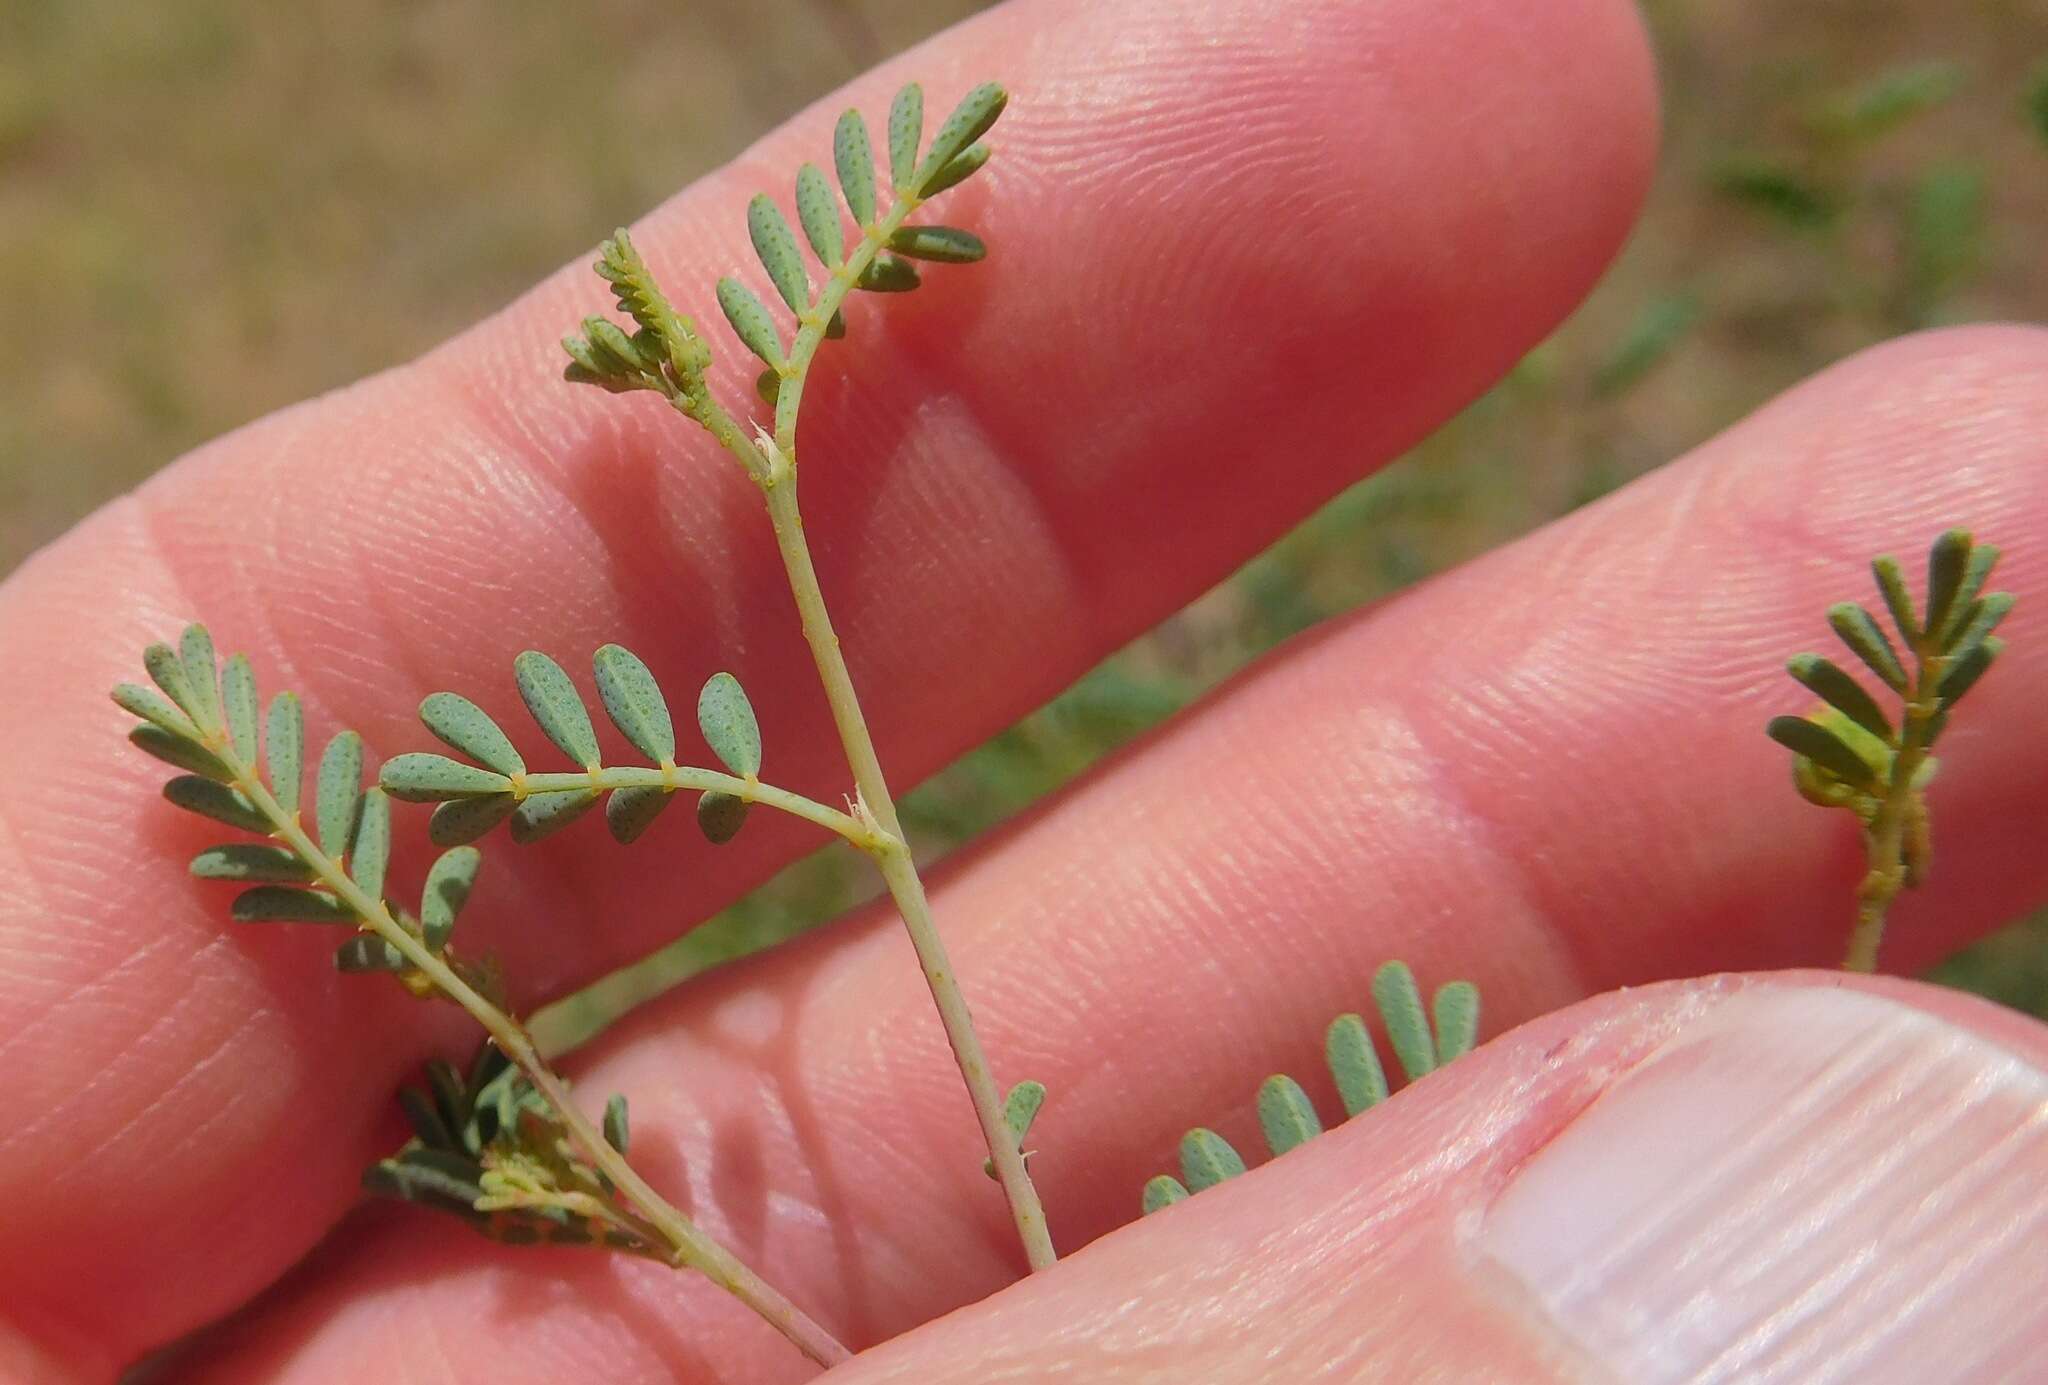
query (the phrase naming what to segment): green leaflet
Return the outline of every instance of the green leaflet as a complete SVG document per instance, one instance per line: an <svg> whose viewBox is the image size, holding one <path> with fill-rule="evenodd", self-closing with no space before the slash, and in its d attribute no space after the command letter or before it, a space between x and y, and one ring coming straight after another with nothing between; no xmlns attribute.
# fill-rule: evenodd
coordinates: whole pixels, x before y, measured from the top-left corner
<svg viewBox="0 0 2048 1385"><path fill-rule="evenodd" d="M2008 592L1993 592L1973 602L1954 630L1953 638L1946 651L1953 657L1964 653L1982 642L2003 620L2015 603L2016 598Z"/></svg>
<svg viewBox="0 0 2048 1385"><path fill-rule="evenodd" d="M428 1095L415 1088L401 1087L397 1094L399 1103L416 1137L427 1146L437 1148L451 1148L455 1143L454 1135Z"/></svg>
<svg viewBox="0 0 2048 1385"><path fill-rule="evenodd" d="M1917 641L1922 633L1911 598L1907 591L1900 566L1895 558L1889 555L1882 555L1872 561L1873 576L1895 625L1904 640L1910 645Z"/></svg>
<svg viewBox="0 0 2048 1385"><path fill-rule="evenodd" d="M647 666L635 654L616 644L607 644L596 650L593 660L596 681L602 702L611 720L634 747L660 767L674 764L676 746L671 715L663 694Z"/></svg>
<svg viewBox="0 0 2048 1385"><path fill-rule="evenodd" d="M786 359L781 341L769 312L759 298L747 287L731 277L723 277L718 282L716 291L719 304L733 330L747 348L772 368L781 369Z"/></svg>
<svg viewBox="0 0 2048 1385"><path fill-rule="evenodd" d="M856 287L870 292L906 292L917 288L921 281L916 269L905 260L886 254L878 254L855 280Z"/></svg>
<svg viewBox="0 0 2048 1385"><path fill-rule="evenodd" d="M1404 962L1392 961L1379 968L1372 982L1373 995L1387 1029L1390 1043L1408 1078L1412 1081L1429 1073L1438 1065L1435 1047L1421 997L1412 972Z"/></svg>
<svg viewBox="0 0 2048 1385"><path fill-rule="evenodd" d="M266 844L238 843L209 848L195 856L190 865L191 873L198 878L262 882L305 882L314 878L314 872L295 852L287 848Z"/></svg>
<svg viewBox="0 0 2048 1385"><path fill-rule="evenodd" d="M992 127L1007 103L1008 94L998 83L980 84L969 92L940 126L916 174L916 185L921 191L937 173L963 153Z"/></svg>
<svg viewBox="0 0 2048 1385"><path fill-rule="evenodd" d="M510 831L514 842L523 845L537 841L569 825L597 802L597 793L588 789L539 793L529 796L512 811Z"/></svg>
<svg viewBox="0 0 2048 1385"><path fill-rule="evenodd" d="M438 954L444 949L451 935L458 916L472 889L481 863L481 853L471 846L459 846L443 853L430 869L422 892L420 916L422 940L429 951Z"/></svg>
<svg viewBox="0 0 2048 1385"><path fill-rule="evenodd" d="M1143 1214L1149 1215L1165 1207L1186 1199L1190 1195L1188 1189L1172 1176L1162 1174L1151 1179L1144 1186L1141 1204Z"/></svg>
<svg viewBox="0 0 2048 1385"><path fill-rule="evenodd" d="M1957 701L1975 685L2004 647L2004 641L1994 636L1984 639L1972 647L1949 667L1935 689L1945 708Z"/></svg>
<svg viewBox="0 0 2048 1385"><path fill-rule="evenodd" d="M353 912L336 896L319 890L295 888L283 885L264 885L242 892L231 905L230 915L234 922L300 922L334 924L352 924L357 921Z"/></svg>
<svg viewBox="0 0 2048 1385"><path fill-rule="evenodd" d="M1336 1083L1347 1117L1355 1116L1386 1099L1389 1093L1388 1083L1375 1045L1361 1016L1349 1012L1332 1021L1326 1033L1325 1057Z"/></svg>
<svg viewBox="0 0 2048 1385"><path fill-rule="evenodd" d="M1843 602L1830 608L1826 617L1837 635L1884 683L1895 691L1903 693L1908 689L1908 678L1897 652L1875 619L1855 602ZM1905 615L1906 629L1911 627L1911 613L1909 608ZM1900 619L1896 609L1894 619Z"/></svg>
<svg viewBox="0 0 2048 1385"><path fill-rule="evenodd" d="M1877 771L1832 731L1805 717L1779 716L1771 719L1766 728L1770 737L1802 757L1818 765L1846 783L1870 792L1883 792Z"/></svg>
<svg viewBox="0 0 2048 1385"><path fill-rule="evenodd" d="M844 244L837 203L825 174L814 164L807 162L800 167L795 184L795 198L799 222L815 254L828 269L836 269L844 259Z"/></svg>
<svg viewBox="0 0 2048 1385"><path fill-rule="evenodd" d="M1788 670L1795 679L1871 734L1888 743L1895 739L1888 717L1870 694L1845 671L1824 657L1813 654L1801 654L1788 661Z"/></svg>
<svg viewBox="0 0 2048 1385"><path fill-rule="evenodd" d="M231 782L235 777L233 770L198 742L173 734L154 724L141 724L130 730L129 739L137 748L172 766L223 784Z"/></svg>
<svg viewBox="0 0 2048 1385"><path fill-rule="evenodd" d="M361 791L363 759L362 741L356 732L345 730L332 737L322 755L316 779L316 800L317 840L321 851L330 858L341 858L353 837Z"/></svg>
<svg viewBox="0 0 2048 1385"><path fill-rule="evenodd" d="M271 832L271 822L246 795L226 785L194 775L172 778L163 787L164 797L178 807L246 831L262 834Z"/></svg>
<svg viewBox="0 0 2048 1385"><path fill-rule="evenodd" d="M163 643L153 643L145 649L143 657L144 666L151 679L196 729L201 723L194 709L199 705L191 680L187 676L184 664L175 650Z"/></svg>
<svg viewBox="0 0 2048 1385"><path fill-rule="evenodd" d="M432 753L410 752L395 757L380 768L379 781L384 790L394 797L410 802L439 802L450 799L482 797L508 791L511 785L504 775Z"/></svg>
<svg viewBox="0 0 2048 1385"><path fill-rule="evenodd" d="M1939 536L1930 549L1928 564L1928 591L1923 631L1936 636L1945 626L1956 604L1972 555L1972 539L1968 530L1952 529Z"/></svg>
<svg viewBox="0 0 2048 1385"><path fill-rule="evenodd" d="M976 143L955 158L924 184L921 196L928 200L966 180L987 163L991 152L989 145Z"/></svg>
<svg viewBox="0 0 2048 1385"><path fill-rule="evenodd" d="M718 791L708 791L700 796L697 807L697 817L701 832L712 844L721 845L735 837L744 824L750 804L734 795Z"/></svg>
<svg viewBox="0 0 2048 1385"><path fill-rule="evenodd" d="M920 84L913 82L902 87L892 100L887 125L892 187L900 193L907 191L916 165L923 118L923 94Z"/></svg>
<svg viewBox="0 0 2048 1385"><path fill-rule="evenodd" d="M1198 1127L1187 1132L1180 1144L1180 1159L1185 1185L1190 1192L1200 1192L1220 1182L1244 1174L1245 1166L1240 1155L1223 1137L1206 1128Z"/></svg>
<svg viewBox="0 0 2048 1385"><path fill-rule="evenodd" d="M849 109L840 116L835 128L834 143L835 168L846 204L856 223L864 228L874 222L876 214L873 155L865 123L857 110Z"/></svg>
<svg viewBox="0 0 2048 1385"><path fill-rule="evenodd" d="M406 970L409 964L395 945L380 937L365 933L348 939L335 951L334 962L337 970L344 973L379 972L400 972Z"/></svg>
<svg viewBox="0 0 2048 1385"><path fill-rule="evenodd" d="M604 1112L602 1130L605 1139L619 1154L627 1154L630 1136L627 1098L621 1094L613 1094L608 1100Z"/></svg>
<svg viewBox="0 0 2048 1385"><path fill-rule="evenodd" d="M1019 1143L1026 1137L1044 1102L1046 1090L1042 1083L1027 1079L1012 1087L1006 1097L1004 1108L1004 1120Z"/></svg>
<svg viewBox="0 0 2048 1385"><path fill-rule="evenodd" d="M478 840L515 812L517 801L511 793L484 798L452 800L443 803L431 814L428 837L436 846L453 847Z"/></svg>
<svg viewBox="0 0 2048 1385"><path fill-rule="evenodd" d="M746 778L758 775L762 762L762 742L754 712L740 683L730 672L719 672L711 677L702 688L698 702L698 725L708 745L733 774Z"/></svg>
<svg viewBox="0 0 2048 1385"><path fill-rule="evenodd" d="M605 813L608 828L615 839L622 845L629 845L640 837L667 806L674 794L658 786L620 788L612 792L607 801Z"/></svg>
<svg viewBox="0 0 2048 1385"><path fill-rule="evenodd" d="M173 735L182 738L195 738L198 733L189 718L165 697L150 689L124 682L114 688L111 695L114 702L123 709Z"/></svg>
<svg viewBox="0 0 2048 1385"><path fill-rule="evenodd" d="M303 770L304 740L303 718L299 699L289 691L277 694L272 700L268 713L265 737L266 766L272 794L286 813L296 812L300 805Z"/></svg>
<svg viewBox="0 0 2048 1385"><path fill-rule="evenodd" d="M800 314L810 302L810 287L801 252L787 220L766 194L758 194L749 202L748 219L750 239L777 292L792 311Z"/></svg>
<svg viewBox="0 0 2048 1385"><path fill-rule="evenodd" d="M1468 1053L1476 1044L1480 1011L1480 996L1477 986L1468 981L1453 981L1440 987L1433 1000L1437 1052L1440 1064L1446 1064Z"/></svg>
<svg viewBox="0 0 2048 1385"><path fill-rule="evenodd" d="M1261 1128L1270 1151L1276 1156L1283 1154L1322 1132L1322 1125L1305 1092L1292 1078L1281 1073L1267 1078L1258 1090L1257 1109Z"/></svg>
<svg viewBox="0 0 2048 1385"><path fill-rule="evenodd" d="M529 712L546 735L566 755L584 769L598 769L601 764L596 738L586 707L565 670L549 656L530 649L517 656L514 667L517 685Z"/></svg>
<svg viewBox="0 0 2048 1385"><path fill-rule="evenodd" d="M506 776L526 773L526 764L497 723L474 702L451 692L435 692L424 699L419 710L420 719L429 731L444 743L477 763Z"/></svg>
<svg viewBox="0 0 2048 1385"><path fill-rule="evenodd" d="M356 830L349 855L349 869L352 880L374 901L381 900L390 851L390 798L382 788L372 788L362 795Z"/></svg>
<svg viewBox="0 0 2048 1385"><path fill-rule="evenodd" d="M961 264L979 261L986 255L986 246L979 238L964 230L944 225L901 226L889 239L889 248L899 254L913 258L935 262Z"/></svg>
<svg viewBox="0 0 2048 1385"><path fill-rule="evenodd" d="M214 733L223 729L220 708L217 659L210 635L201 624L187 626L181 640L179 656L194 704L186 709L203 730Z"/></svg>
<svg viewBox="0 0 2048 1385"><path fill-rule="evenodd" d="M221 685L224 721L235 755L240 762L253 768L258 764L259 749L258 732L258 694L252 666L246 655L236 654L229 658L223 671Z"/></svg>

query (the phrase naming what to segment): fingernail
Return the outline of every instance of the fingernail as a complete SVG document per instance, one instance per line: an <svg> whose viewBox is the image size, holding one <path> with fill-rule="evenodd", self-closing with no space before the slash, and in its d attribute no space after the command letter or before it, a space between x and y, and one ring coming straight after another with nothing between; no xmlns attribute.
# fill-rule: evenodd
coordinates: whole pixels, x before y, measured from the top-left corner
<svg viewBox="0 0 2048 1385"><path fill-rule="evenodd" d="M1527 1162L1485 1215L1478 1246L1527 1292L1524 1300L1577 1350L1624 1381L1862 1382L2038 1378L2048 1261L2048 1075L2006 1050L1909 1007L1862 992L1761 985L1720 1004L1628 1073Z"/></svg>

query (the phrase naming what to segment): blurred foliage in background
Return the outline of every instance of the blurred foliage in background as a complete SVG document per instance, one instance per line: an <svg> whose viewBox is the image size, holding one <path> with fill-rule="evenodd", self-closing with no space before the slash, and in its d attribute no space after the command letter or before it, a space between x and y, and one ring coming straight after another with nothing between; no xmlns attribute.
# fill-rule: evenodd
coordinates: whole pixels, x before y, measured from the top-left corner
<svg viewBox="0 0 2048 1385"><path fill-rule="evenodd" d="M0 302L13 329L0 337L0 571L188 447L271 409L405 359L481 315L876 60L981 7L970 0L585 0L307 0L284 11L256 0L20 0L0 5ZM1831 360L1900 332L1949 321L2048 317L2048 0L1650 0L1666 93L1666 150L1645 219L1621 262L1583 310L1490 393L1399 465L1348 492L1236 577L909 797L904 814L928 858L1016 812L1290 634L1521 533L1688 449ZM617 974L547 1017L558 1045L679 978L831 915L867 888L858 862L826 851L635 970ZM1942 976L2048 1014L2048 927L2023 925L1943 967ZM43 324L116 323L92 351ZM665 132L635 145L602 134L620 127Z"/></svg>

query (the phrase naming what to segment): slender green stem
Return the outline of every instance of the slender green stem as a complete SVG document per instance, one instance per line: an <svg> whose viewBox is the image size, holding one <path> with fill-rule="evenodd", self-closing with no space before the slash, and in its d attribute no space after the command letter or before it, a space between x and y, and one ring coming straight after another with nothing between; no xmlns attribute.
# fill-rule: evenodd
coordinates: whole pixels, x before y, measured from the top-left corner
<svg viewBox="0 0 2048 1385"><path fill-rule="evenodd" d="M788 790L751 779L696 767L645 767L623 766L561 773L528 773L512 777L512 794L519 799L538 793L583 791L603 792L624 788L660 788L670 790L721 791L751 803L757 802L827 828L865 851L873 848L874 830L854 816Z"/></svg>
<svg viewBox="0 0 2048 1385"><path fill-rule="evenodd" d="M1930 733L1940 708L1938 686L1950 663L1925 638L1914 641L1915 677L1907 696L1887 793L1865 832L1868 869L1858 888L1858 915L1843 966L1844 970L1866 973L1875 972L1888 910L1908 880L1909 830L1917 813L1923 812L1916 782L1930 750Z"/></svg>
<svg viewBox="0 0 2048 1385"><path fill-rule="evenodd" d="M232 786L249 798L272 824L275 832L368 927L481 1024L508 1059L518 1067L555 1112L582 1157L609 1178L671 1248L671 1264L700 1271L760 1315L812 1359L827 1366L849 1358L850 1351L650 1187L572 1102L565 1084L548 1066L522 1024L481 994L394 918L384 901L362 890L339 862L322 851L301 826L298 813L284 810L252 766L242 761L223 735L208 735L207 744L237 775Z"/></svg>
<svg viewBox="0 0 2048 1385"><path fill-rule="evenodd" d="M1015 1137L1004 1118L1002 1094L991 1073L968 1008L935 925L820 589L804 535L796 492L796 425L808 369L831 323L861 275L923 201L913 189L898 187L888 211L868 226L840 264L834 265L812 304L799 316L799 327L779 372L773 433L749 442L732 416L703 390L670 394L672 404L713 433L763 491L790 587L861 801L880 833L861 845L877 861L911 939L964 1080L995 1169L1033 1271L1046 1268L1056 1260L1041 1204Z"/></svg>
<svg viewBox="0 0 2048 1385"><path fill-rule="evenodd" d="M989 1067L966 1002L934 922L830 618L802 530L793 469L784 458L776 458L764 491L806 640L809 644L864 807L886 836L871 851L897 905L957 1061L1032 1270L1047 1268L1056 1258L1040 1200L1025 1165L1017 1139L1004 1118L1003 1097Z"/></svg>

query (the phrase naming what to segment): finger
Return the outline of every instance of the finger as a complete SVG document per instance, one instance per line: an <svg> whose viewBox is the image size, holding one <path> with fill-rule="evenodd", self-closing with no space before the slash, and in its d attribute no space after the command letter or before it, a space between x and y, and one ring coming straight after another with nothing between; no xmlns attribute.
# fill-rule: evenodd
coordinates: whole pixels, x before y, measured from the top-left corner
<svg viewBox="0 0 2048 1385"><path fill-rule="evenodd" d="M1209 1123L1246 1150L1256 1146L1250 1094L1265 1072L1293 1071L1330 1110L1329 1084L1315 1078L1324 1023L1362 1005L1375 966L1405 956L1428 984L1467 975L1482 983L1492 1031L1618 984L1717 968L1831 961L1844 945L1857 871L1853 831L1800 801L1761 725L1796 689L1781 673L1785 650L1823 633L1819 612L1866 581L1865 556L1964 519L1989 538L2037 532L2048 515L2048 410L2034 384L2048 364L2048 335L1996 328L1909 339L1831 370L1689 458L1505 550L1294 646L945 876L934 898L1002 1080L1042 1079L1053 1093L1032 1139L1057 1242L1070 1251L1133 1216L1142 1180L1169 1167L1182 1130ZM941 1038L890 920L877 916L712 980L689 1005L655 1006L615 1033L580 1080L584 1091L634 1094L636 1158L801 1302L857 1343L874 1342L996 1289L1017 1273L1014 1247ZM2029 643L2025 612L2048 603L2048 560L2018 548L1998 576L2020 599L2011 649L1950 731L1934 795L1939 873L1926 906L1901 910L1894 944L1909 957L1949 946L2048 892L2025 805L2048 770L2048 738L2025 702L2048 657ZM324 1324L403 1294L414 1311L457 1323L476 1301L543 1282L563 1264L514 1263L462 1236L362 1227L270 1327L251 1319L267 1361L348 1349ZM687 1343L659 1333L634 1348L683 1372L773 1339L702 1284L624 1277L579 1283L595 1303L560 1302L550 1332L597 1331L615 1316L691 1322ZM481 1360L516 1360L526 1338L497 1326L490 1342L459 1338ZM1642 771L1643 746L1681 748L1683 779Z"/></svg>
<svg viewBox="0 0 2048 1385"><path fill-rule="evenodd" d="M999 70L1019 93L998 164L955 197L998 249L990 264L934 283L890 317L856 308L852 346L826 364L805 434L811 529L850 651L888 761L909 782L1030 705L1475 392L1568 308L1611 250L1639 195L1652 139L1648 71L1634 19L1620 3L1319 6L1310 15L1150 0L1117 6L1042 3L1004 8L961 27L849 93L871 116L894 81L915 74L940 94ZM1 1140L9 1201L0 1286L18 1329L64 1359L105 1362L221 1310L278 1271L342 1206L393 1075L460 1027L334 981L303 939L226 936L220 898L194 890L176 857L207 838L139 807L154 779L117 741L98 691L133 669L136 648L196 613L307 697L315 727L355 723L382 752L420 744L405 710L429 687L456 686L505 711L509 656L528 642L577 661L603 638L634 644L675 685L729 661L758 693L775 776L834 798L843 786L749 487L662 411L562 388L551 340L603 295L574 267L509 312L421 363L268 421L197 455L33 561L0 595L0 645L41 652L34 680L12 686L14 781L43 791L5 808L10 875L4 1097L30 1117ZM676 843L622 857L588 841L493 866L469 912L528 992L555 987L730 899L804 841L772 827L715 863ZM655 267L683 286L740 263L744 196L827 147L833 105L813 111L652 218L641 236ZM691 898L679 908L652 892L680 858ZM135 813L148 824L148 856L136 861ZM1167 522L1128 525L1134 505Z"/></svg>
<svg viewBox="0 0 2048 1385"><path fill-rule="evenodd" d="M2048 1092L2048 1037L2039 1026L1974 998L1918 985L1797 973L1688 982L1598 998L1515 1031L1372 1115L1096 1245L1056 1269L897 1340L833 1375L849 1385L1043 1380L1074 1376L1121 1385L1184 1380L1362 1380L1895 1381L2019 1379L2029 1374L2048 1343L2048 1312L2035 1289L2048 1261L2041 1232L2048 1219L2048 1133L2037 1117Z"/></svg>

